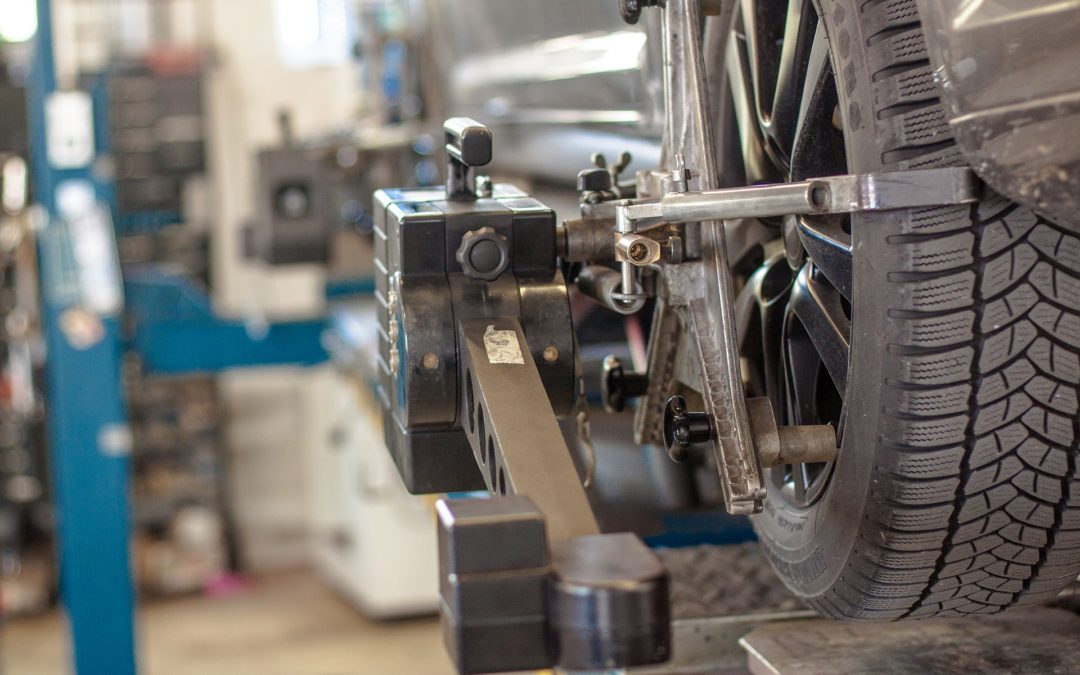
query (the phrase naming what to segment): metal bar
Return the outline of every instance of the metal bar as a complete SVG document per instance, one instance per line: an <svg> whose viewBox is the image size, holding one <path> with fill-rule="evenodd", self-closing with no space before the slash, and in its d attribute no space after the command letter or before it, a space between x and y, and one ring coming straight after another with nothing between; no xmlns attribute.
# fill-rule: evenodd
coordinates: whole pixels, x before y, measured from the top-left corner
<svg viewBox="0 0 1080 675"><path fill-rule="evenodd" d="M765 217L778 213L804 213L812 211L812 186L809 182L741 188L735 188L697 193L671 194L664 197L660 204L660 217L666 221L685 222L713 221L747 217Z"/></svg>
<svg viewBox="0 0 1080 675"><path fill-rule="evenodd" d="M462 423L489 490L500 495L516 494L530 497L545 517L550 538L556 540L600 533L599 528L571 455L557 422L521 326L516 318L462 320L459 324L463 343L464 391L461 411Z"/></svg>
<svg viewBox="0 0 1080 675"><path fill-rule="evenodd" d="M625 295L634 295L636 290L635 283L635 272L633 264L625 258L621 259L616 254L616 260L619 260L620 271L621 275L621 283L620 292ZM621 202L616 211L615 233L624 235L634 232L634 223L625 216L625 210Z"/></svg>
<svg viewBox="0 0 1080 675"><path fill-rule="evenodd" d="M74 670L81 675L93 673L132 674L136 671L134 632L134 593L129 557L130 503L130 442L121 387L120 317L92 315L101 324L95 341L75 347L61 328L61 318L79 306L79 299L65 283L71 243L68 225L58 213L57 194L64 181L95 182L91 166L61 170L51 165L47 153L46 106L57 87L53 49L51 1L37 0L38 23L28 101L35 196L48 213L48 221L38 238L42 300L42 321L48 356L46 363L48 427L56 518L61 597L70 625Z"/></svg>
<svg viewBox="0 0 1080 675"><path fill-rule="evenodd" d="M760 510L765 494L762 472L754 450L752 434L741 377L738 342L734 317L734 284L730 270L722 221L703 219L700 227L687 227L687 249L691 257L695 252L695 241L700 233L700 259L665 269L670 305L684 308L693 331L701 366L701 389L707 412L715 423L716 437L712 442L728 511L733 514L748 514ZM665 62L669 80L666 92L669 119L678 114L681 120L670 124L664 141L674 163L675 154L684 155L686 166L698 169L702 188L715 189L719 184L705 67L702 51L700 0L669 0L665 8Z"/></svg>
<svg viewBox="0 0 1080 675"><path fill-rule="evenodd" d="M980 197L980 184L974 172L968 167L947 168L824 177L801 182L683 193L669 193L657 202L627 205L617 215L617 219L631 222L657 219L670 224L702 221L773 217L791 215L831 214L938 206L976 202Z"/></svg>

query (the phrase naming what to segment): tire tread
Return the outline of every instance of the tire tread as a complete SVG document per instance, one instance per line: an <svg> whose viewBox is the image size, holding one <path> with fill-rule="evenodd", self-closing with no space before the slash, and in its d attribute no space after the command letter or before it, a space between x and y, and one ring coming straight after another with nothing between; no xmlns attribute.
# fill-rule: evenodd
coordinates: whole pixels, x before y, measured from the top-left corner
<svg viewBox="0 0 1080 675"><path fill-rule="evenodd" d="M888 241L892 250L887 279L899 301L891 310L873 481L859 535L845 570L827 591L806 600L823 614L849 620L889 620L993 613L1014 605L1046 601L1080 572L1080 487L1076 474L1080 416L1080 235L991 193L975 206L913 209ZM955 146L935 84L914 0L878 0L855 5L873 85L874 123L882 165L893 170L960 165L965 161Z"/></svg>

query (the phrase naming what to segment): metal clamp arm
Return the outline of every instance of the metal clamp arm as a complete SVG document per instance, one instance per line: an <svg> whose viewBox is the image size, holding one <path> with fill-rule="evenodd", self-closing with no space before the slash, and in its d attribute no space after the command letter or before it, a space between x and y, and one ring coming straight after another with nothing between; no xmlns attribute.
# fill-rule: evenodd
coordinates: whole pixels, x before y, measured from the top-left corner
<svg viewBox="0 0 1080 675"><path fill-rule="evenodd" d="M552 540L599 533L599 528L569 451L561 432L520 324L516 318L462 320L459 325L465 348L462 355L464 386L462 408L463 426L488 487L496 495L528 495L545 515Z"/></svg>

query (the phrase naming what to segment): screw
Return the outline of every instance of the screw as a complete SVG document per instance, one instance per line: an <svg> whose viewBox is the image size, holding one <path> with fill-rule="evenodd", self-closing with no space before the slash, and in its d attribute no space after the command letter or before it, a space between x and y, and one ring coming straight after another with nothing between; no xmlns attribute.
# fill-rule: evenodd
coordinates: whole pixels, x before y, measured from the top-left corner
<svg viewBox="0 0 1080 675"><path fill-rule="evenodd" d="M435 370L439 364L439 358L434 352L426 352L422 358L422 365L425 370Z"/></svg>
<svg viewBox="0 0 1080 675"><path fill-rule="evenodd" d="M684 192L688 191L691 174L690 170L686 168L683 154L676 154L673 159L674 167L671 173L671 190L674 192Z"/></svg>
<svg viewBox="0 0 1080 675"><path fill-rule="evenodd" d="M543 350L542 354L543 360L547 363L555 363L558 359L560 355L559 350L553 345L549 345Z"/></svg>

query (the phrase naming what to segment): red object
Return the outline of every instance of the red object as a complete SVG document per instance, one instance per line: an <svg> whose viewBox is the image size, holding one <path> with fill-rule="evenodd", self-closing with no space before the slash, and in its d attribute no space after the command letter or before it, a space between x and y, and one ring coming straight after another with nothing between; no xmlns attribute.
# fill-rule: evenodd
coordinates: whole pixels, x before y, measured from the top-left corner
<svg viewBox="0 0 1080 675"><path fill-rule="evenodd" d="M200 71L204 57L201 52L193 49L172 47L157 47L150 50L144 57L144 62L155 75L166 76L193 75Z"/></svg>

